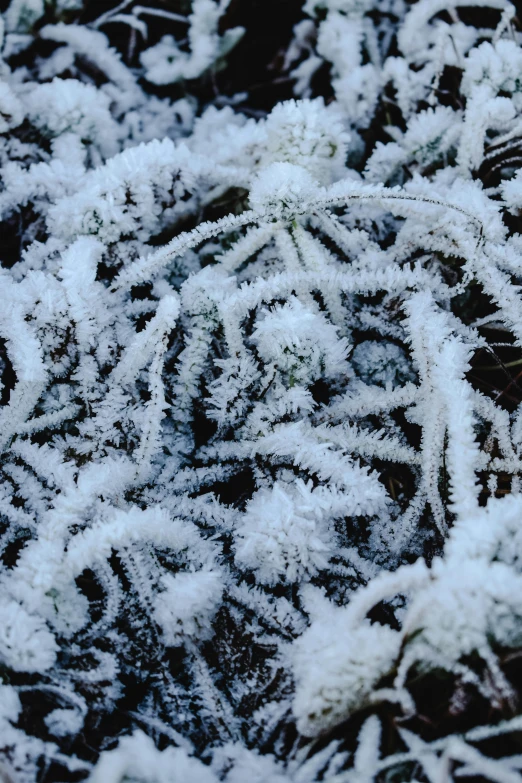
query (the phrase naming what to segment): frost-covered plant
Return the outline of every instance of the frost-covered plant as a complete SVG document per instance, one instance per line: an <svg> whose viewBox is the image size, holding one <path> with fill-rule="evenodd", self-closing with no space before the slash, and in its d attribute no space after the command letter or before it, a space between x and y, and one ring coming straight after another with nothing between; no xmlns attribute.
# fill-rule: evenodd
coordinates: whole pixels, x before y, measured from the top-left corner
<svg viewBox="0 0 522 783"><path fill-rule="evenodd" d="M244 3L196 0L159 7L124 1L99 13L91 2L12 0L0 18L0 219L5 237L0 280L0 777L19 783L70 779L104 783L320 782L440 781L472 776L501 783L519 781L520 683L515 667L522 648L521 354L522 346L520 179L522 38L512 4L503 0L475 0L473 6L427 0L309 0L297 11L273 87L293 81L293 94L261 113L252 95L233 94L233 47L246 57L256 30L235 20Z"/></svg>

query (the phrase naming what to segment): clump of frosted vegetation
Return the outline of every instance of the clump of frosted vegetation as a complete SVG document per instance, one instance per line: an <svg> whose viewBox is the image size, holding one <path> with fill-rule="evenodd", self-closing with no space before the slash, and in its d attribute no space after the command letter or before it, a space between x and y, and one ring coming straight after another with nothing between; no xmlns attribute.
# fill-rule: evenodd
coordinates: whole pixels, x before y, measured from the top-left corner
<svg viewBox="0 0 522 783"><path fill-rule="evenodd" d="M279 49L260 64L267 43L249 0L100 4L87 0L10 0L0 13L0 262L0 779L14 783L87 780L91 783L320 783L434 783L471 778L503 783L522 781L520 660L522 648L522 298L522 34L514 6L506 0L323 0L265 5Z"/></svg>

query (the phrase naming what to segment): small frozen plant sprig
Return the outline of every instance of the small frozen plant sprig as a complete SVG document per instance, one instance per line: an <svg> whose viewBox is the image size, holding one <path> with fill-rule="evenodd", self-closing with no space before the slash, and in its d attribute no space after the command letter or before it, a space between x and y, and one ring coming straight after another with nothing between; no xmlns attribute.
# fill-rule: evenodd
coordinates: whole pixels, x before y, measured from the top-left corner
<svg viewBox="0 0 522 783"><path fill-rule="evenodd" d="M290 386L296 383L312 383L322 377L331 378L347 370L346 357L349 347L346 338L339 339L337 329L321 313L305 307L297 298L290 298L286 304L261 312L252 335L252 339L262 360L267 364L274 363L282 373L286 375Z"/></svg>
<svg viewBox="0 0 522 783"><path fill-rule="evenodd" d="M288 583L294 583L311 576L328 566L328 562L335 549L335 540L333 534L323 522L331 510L331 503L327 493L320 486L314 491L302 482L287 487L279 481L270 490L260 489L249 502L243 519L236 532L236 561L243 566L254 570L260 582L274 585L281 580Z"/></svg>

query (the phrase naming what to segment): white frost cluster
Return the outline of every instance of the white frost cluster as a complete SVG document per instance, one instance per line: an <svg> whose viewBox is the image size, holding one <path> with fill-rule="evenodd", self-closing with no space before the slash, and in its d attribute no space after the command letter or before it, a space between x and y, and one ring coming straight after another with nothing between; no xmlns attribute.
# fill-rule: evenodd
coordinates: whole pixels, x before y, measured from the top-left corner
<svg viewBox="0 0 522 783"><path fill-rule="evenodd" d="M24 111L22 103L6 81L0 81L0 133L5 133L12 128L15 128L21 124L24 118Z"/></svg>
<svg viewBox="0 0 522 783"><path fill-rule="evenodd" d="M343 116L334 104L325 107L320 98L312 101L287 102L278 104L268 116L264 129L266 136L266 147L260 159L260 167L277 162L286 162L306 168L321 184L328 184L342 176L350 137L343 126Z"/></svg>
<svg viewBox="0 0 522 783"><path fill-rule="evenodd" d="M161 752L157 750L152 740L142 731L136 730L132 736L122 737L116 749L102 753L98 763L88 779L89 783L123 783L131 780L136 783L185 783L189 781L196 783L216 783L216 778L204 764L181 748L170 747Z"/></svg>
<svg viewBox="0 0 522 783"><path fill-rule="evenodd" d="M162 576L162 590L156 597L154 603L154 619L162 629L166 643L174 646L182 644L187 639L205 640L212 636L212 618L221 603L223 590L222 578L219 572L210 570L193 573L185 572Z"/></svg>
<svg viewBox="0 0 522 783"><path fill-rule="evenodd" d="M0 660L3 665L15 671L43 672L52 667L55 662L58 648L54 637L39 617L30 614L15 601L3 600L0 606Z"/></svg>
<svg viewBox="0 0 522 783"><path fill-rule="evenodd" d="M285 163L305 169L310 175L312 180L324 185L330 184L344 175L345 162L351 139L342 116L335 104L326 105L322 98L309 99L286 101L275 106L266 118L256 122L234 113L228 108L217 110L214 106L209 107L195 123L194 132L188 143L195 152L204 155L211 144L218 163L237 166L246 180L250 182L254 174L276 163Z"/></svg>
<svg viewBox="0 0 522 783"><path fill-rule="evenodd" d="M298 213L303 209L302 205L312 200L318 193L318 184L307 169L295 164L287 162L276 162L264 168L255 176L250 190L249 199L253 208L261 213L272 213L278 217L287 214Z"/></svg>
<svg viewBox="0 0 522 783"><path fill-rule="evenodd" d="M338 330L323 315L303 306L297 298L290 298L286 305L276 306L271 310L262 311L252 334L252 339L262 359L268 363L274 362L281 372L288 375L291 383L312 382L322 377L334 377L347 369L346 358L349 347L346 338L339 339Z"/></svg>
<svg viewBox="0 0 522 783"><path fill-rule="evenodd" d="M156 85L172 84L181 80L195 79L216 63L236 44L243 34L243 28L230 28L221 37L218 32L219 21L229 4L229 0L193 0L191 13L187 18L188 28L188 37L191 45L189 54L178 46L175 38L170 35L163 36L159 43L146 49L141 58L147 80Z"/></svg>
<svg viewBox="0 0 522 783"><path fill-rule="evenodd" d="M322 620L317 620L302 636L296 645L293 662L296 685L296 694L294 706L298 729L306 736L317 735L340 723L357 710L370 705L379 680L392 671L401 643L400 634L386 627L364 623L356 629L345 623L342 610L335 612L330 611Z"/></svg>
<svg viewBox="0 0 522 783"><path fill-rule="evenodd" d="M110 157L118 152L118 138L120 131L110 112L110 98L105 94L91 85L81 83L74 79L55 79L50 82L37 85L29 92L25 101L26 114L33 124L45 135L51 138L70 132L75 134L81 139L98 145L104 157Z"/></svg>
<svg viewBox="0 0 522 783"><path fill-rule="evenodd" d="M314 491L302 482L288 486L278 481L270 490L262 489L255 493L247 506L246 512L236 532L236 562L243 566L254 570L262 583L274 584L281 580L289 583L298 581L327 567L330 557L335 551L335 537L327 525L328 503L321 503L322 498L321 487Z"/></svg>
<svg viewBox="0 0 522 783"><path fill-rule="evenodd" d="M49 228L57 236L70 241L78 235L94 235L107 244L116 242L125 234L146 240L160 229L162 220L176 208L176 200L190 192L194 174L188 180L183 168L187 154L183 147L176 147L168 138L129 149L111 158L105 165L86 175L74 196L59 200L49 209L48 220ZM183 202L180 209L187 212L188 208Z"/></svg>

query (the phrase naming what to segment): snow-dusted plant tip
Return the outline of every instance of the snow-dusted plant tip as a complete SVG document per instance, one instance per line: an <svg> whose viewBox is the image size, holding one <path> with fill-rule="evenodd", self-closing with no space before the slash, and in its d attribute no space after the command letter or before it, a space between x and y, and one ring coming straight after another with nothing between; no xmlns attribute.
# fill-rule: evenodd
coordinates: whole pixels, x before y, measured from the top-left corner
<svg viewBox="0 0 522 783"><path fill-rule="evenodd" d="M522 33L515 7L507 0L264 0L178 0L168 3L13 0L0 4L0 771L4 783L246 783L443 783L465 779L506 783L522 781L520 664L522 645Z"/></svg>

